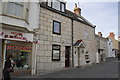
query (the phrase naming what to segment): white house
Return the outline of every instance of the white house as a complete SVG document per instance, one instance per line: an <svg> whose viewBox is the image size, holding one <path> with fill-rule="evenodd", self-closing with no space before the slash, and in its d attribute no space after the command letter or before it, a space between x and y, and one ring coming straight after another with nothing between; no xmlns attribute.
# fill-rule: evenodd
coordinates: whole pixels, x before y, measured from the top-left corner
<svg viewBox="0 0 120 80"><path fill-rule="evenodd" d="M113 44L112 40L108 38L108 53L107 57L109 58L110 57L115 57L115 53L113 49Z"/></svg>
<svg viewBox="0 0 120 80"><path fill-rule="evenodd" d="M2 44L1 48L0 49L0 56L2 60L0 60L0 69L1 73L4 66L4 63L7 57L7 56L12 55L15 63L15 68L14 66L15 71L12 73L13 75L18 74L23 74L25 72L29 74L35 74L35 67L36 69L35 62L36 64L35 59L36 61L35 56L36 50L35 50L37 45L36 44L36 39L37 41L35 34L36 34L34 30L34 29L38 28L39 22L39 11L40 6L38 2L28 2L29 0L26 2L14 2L11 0L6 0L6 2L0 2L1 5L2 3L2 7L0 7L2 11L0 13L0 25L1 23L2 27L0 27L0 44ZM29 69L25 67L28 66L29 66Z"/></svg>

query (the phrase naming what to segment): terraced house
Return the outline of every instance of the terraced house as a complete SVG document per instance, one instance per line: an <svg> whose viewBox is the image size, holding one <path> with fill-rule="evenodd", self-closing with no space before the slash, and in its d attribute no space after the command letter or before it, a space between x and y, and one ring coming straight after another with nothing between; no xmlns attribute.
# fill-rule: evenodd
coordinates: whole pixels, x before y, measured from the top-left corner
<svg viewBox="0 0 120 80"><path fill-rule="evenodd" d="M113 43L109 42L109 39L103 37L101 32L98 32L98 35L96 35L96 40L95 38L96 42L95 41L96 45L96 63L98 63L106 61L106 58L109 57L108 51L111 55L112 53L112 46L111 48L112 44Z"/></svg>
<svg viewBox="0 0 120 80"><path fill-rule="evenodd" d="M77 6L75 3L74 12L72 12L66 9L66 2L65 2L62 0L57 0L51 1L53 0L48 0L45 2L41 2L40 5L40 13L39 20L40 22L38 30L37 28L38 33L37 34L39 42L37 46L36 63L37 67L36 68L37 73L39 73L42 71L48 71L62 69L66 67L76 67L83 66L96 63L95 56L95 26L93 25L82 16L81 15L81 9L77 7Z"/></svg>
<svg viewBox="0 0 120 80"><path fill-rule="evenodd" d="M76 3L73 12L66 9L66 4L67 3L62 0L46 0L46 2L39 2L41 3L35 2L10 2L12 1L2 3L2 12L0 13L0 17L2 18L1 22L1 26L0 31L1 29L0 36L0 44L2 44L0 50L1 51L0 58L0 68L1 72L4 66L4 63L7 57L7 56L12 55L13 57L13 62L15 62L15 67L14 65L15 72L11 74L15 75L17 72L18 76L20 74L34 74L43 72L56 70L63 69L69 67L77 67L84 66L97 63L96 62L96 50L95 45L96 47L95 40L95 25L92 24L81 15L81 10Z"/></svg>

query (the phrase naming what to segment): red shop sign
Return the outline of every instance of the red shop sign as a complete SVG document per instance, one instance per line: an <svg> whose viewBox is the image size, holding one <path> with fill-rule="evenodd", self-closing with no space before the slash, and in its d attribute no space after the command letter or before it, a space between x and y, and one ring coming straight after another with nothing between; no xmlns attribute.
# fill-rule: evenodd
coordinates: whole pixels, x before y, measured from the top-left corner
<svg viewBox="0 0 120 80"><path fill-rule="evenodd" d="M21 46L9 45L7 45L6 48L7 49L20 50L24 50L31 51L32 49L33 48L29 47L24 46L26 47Z"/></svg>

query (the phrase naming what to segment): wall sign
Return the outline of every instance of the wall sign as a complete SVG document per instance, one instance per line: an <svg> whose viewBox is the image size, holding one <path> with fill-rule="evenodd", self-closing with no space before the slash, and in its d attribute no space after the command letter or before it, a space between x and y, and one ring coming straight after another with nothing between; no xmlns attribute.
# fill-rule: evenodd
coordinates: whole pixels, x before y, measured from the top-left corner
<svg viewBox="0 0 120 80"><path fill-rule="evenodd" d="M33 37L34 35L29 33L25 33L13 32L0 32L0 38L5 39L14 40L23 41L30 42L34 42L36 44L39 42L37 41L33 41Z"/></svg>
<svg viewBox="0 0 120 80"><path fill-rule="evenodd" d="M21 46L9 45L7 45L6 48L9 49L22 50L33 50L31 49L33 48L29 47L24 46L26 47Z"/></svg>

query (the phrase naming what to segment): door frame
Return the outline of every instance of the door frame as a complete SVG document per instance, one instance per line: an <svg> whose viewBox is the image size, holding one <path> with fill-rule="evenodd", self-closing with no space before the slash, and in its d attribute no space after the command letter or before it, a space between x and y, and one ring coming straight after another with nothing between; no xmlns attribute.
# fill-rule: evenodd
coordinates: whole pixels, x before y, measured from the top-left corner
<svg viewBox="0 0 120 80"><path fill-rule="evenodd" d="M70 67L70 54L71 46L65 46L65 67ZM67 56L67 60L66 62L66 58ZM67 52L69 53L66 53Z"/></svg>

